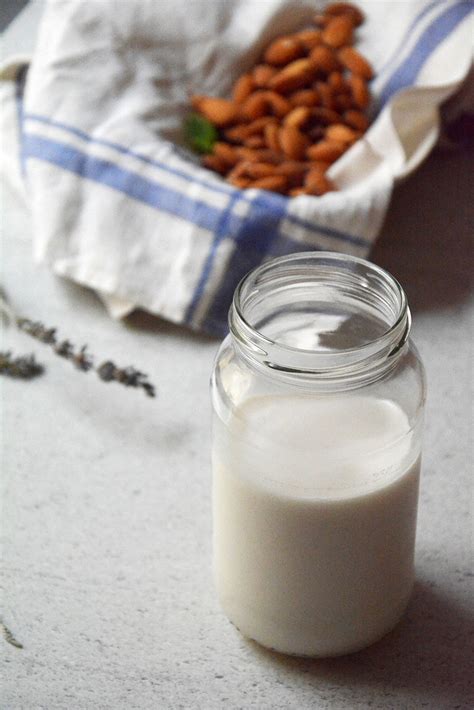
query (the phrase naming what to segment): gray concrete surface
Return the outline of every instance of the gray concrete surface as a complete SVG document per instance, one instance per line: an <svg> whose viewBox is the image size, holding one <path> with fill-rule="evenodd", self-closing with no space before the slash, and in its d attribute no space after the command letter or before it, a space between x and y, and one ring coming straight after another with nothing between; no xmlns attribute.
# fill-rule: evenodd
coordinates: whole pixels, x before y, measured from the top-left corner
<svg viewBox="0 0 474 710"><path fill-rule="evenodd" d="M242 638L218 609L211 579L211 542L208 379L217 343L146 316L134 316L126 325L111 321L94 294L56 278L31 260L31 227L22 202L5 186L1 222L3 237L2 282L17 310L58 327L61 334L79 343L87 343L95 354L143 369L159 387L157 401L75 371L43 346L10 329L4 331L2 348L35 353L48 368L44 376L30 383L2 380L2 618L23 649L2 640L1 708L5 710L171 709L225 710L351 710L370 708L385 710L466 710L474 706L473 657L472 479L471 390L472 344L472 187L469 176L473 154L434 154L413 177L397 189L374 260L394 273L406 287L414 317L413 335L428 369L429 395L417 546L417 586L406 617L389 636L364 652L336 660L297 660L273 654Z"/></svg>

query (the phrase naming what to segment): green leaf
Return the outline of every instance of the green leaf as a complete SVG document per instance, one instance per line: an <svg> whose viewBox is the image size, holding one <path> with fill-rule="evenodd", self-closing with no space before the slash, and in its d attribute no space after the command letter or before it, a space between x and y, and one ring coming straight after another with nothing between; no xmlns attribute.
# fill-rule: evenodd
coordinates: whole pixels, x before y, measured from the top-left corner
<svg viewBox="0 0 474 710"><path fill-rule="evenodd" d="M187 116L184 122L184 133L186 142L196 151L204 154L211 153L215 142L218 138L218 133L214 125L207 119L196 113L192 113Z"/></svg>

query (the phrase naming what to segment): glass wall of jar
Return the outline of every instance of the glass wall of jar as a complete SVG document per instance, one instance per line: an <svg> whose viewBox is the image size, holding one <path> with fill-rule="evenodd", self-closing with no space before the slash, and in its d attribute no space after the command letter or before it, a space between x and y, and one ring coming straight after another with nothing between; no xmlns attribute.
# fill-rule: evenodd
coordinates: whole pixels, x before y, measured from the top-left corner
<svg viewBox="0 0 474 710"><path fill-rule="evenodd" d="M213 410L213 521L215 581L222 609L244 635L278 651L295 655L334 656L361 649L381 637L396 624L408 603L414 579L413 564L421 450L421 435L425 394L425 377L418 353L409 338L411 318L403 288L386 271L366 261L337 253L310 252L283 257L264 264L246 276L236 290L229 316L230 332L218 352L211 382Z"/></svg>

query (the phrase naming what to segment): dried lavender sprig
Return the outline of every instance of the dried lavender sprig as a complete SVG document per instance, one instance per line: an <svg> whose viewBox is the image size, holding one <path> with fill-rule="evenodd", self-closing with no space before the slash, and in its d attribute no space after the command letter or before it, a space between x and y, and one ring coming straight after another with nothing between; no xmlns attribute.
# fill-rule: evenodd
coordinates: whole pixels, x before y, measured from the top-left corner
<svg viewBox="0 0 474 710"><path fill-rule="evenodd" d="M10 630L5 624L1 618L0 620L0 628L6 641L11 645L19 649L23 649L23 645L15 638L13 634Z"/></svg>
<svg viewBox="0 0 474 710"><path fill-rule="evenodd" d="M149 397L155 397L155 389L153 385L147 381L147 376L143 373L133 367L119 368L111 361L105 361L96 370L99 377L105 382L116 381L128 387L137 387L142 388Z"/></svg>
<svg viewBox="0 0 474 710"><path fill-rule="evenodd" d="M11 351L0 352L0 374L8 375L8 376L21 379L32 379L40 375L44 372L44 367L35 360L35 356L33 354L26 356L13 357Z"/></svg>
<svg viewBox="0 0 474 710"><path fill-rule="evenodd" d="M105 382L114 381L128 387L142 388L148 397L155 397L155 387L149 382L146 375L132 366L121 368L111 361L106 361L96 368L92 357L87 351L86 344L76 351L73 344L68 340L58 341L56 328L48 328L43 323L26 318L17 316L7 302L4 292L0 289L0 311L9 319L14 321L19 330L47 345L51 346L55 354L68 360L74 364L76 368L84 372L94 370L100 379Z"/></svg>

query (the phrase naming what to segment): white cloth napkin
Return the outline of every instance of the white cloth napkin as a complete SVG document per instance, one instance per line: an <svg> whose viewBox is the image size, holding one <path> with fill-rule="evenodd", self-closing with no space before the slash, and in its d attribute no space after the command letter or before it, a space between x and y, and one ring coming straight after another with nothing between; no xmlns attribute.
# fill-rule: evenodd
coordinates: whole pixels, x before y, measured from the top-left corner
<svg viewBox="0 0 474 710"><path fill-rule="evenodd" d="M175 322L217 334L225 332L227 312L235 285L247 271L270 257L303 250L335 250L366 257L381 228L395 181L408 174L423 160L439 137L439 105L459 88L472 66L473 6L471 1L358 2L368 17L360 29L358 47L374 64L374 122L367 134L330 169L339 191L320 198L302 196L292 199L259 190L237 190L197 164L196 159L180 145L182 120L188 109L190 92L227 96L235 76L256 62L262 49L275 36L304 27L324 2L287 0L51 0L46 8L22 103L20 83L17 89L17 107L22 125L21 148L33 218L36 258L47 262L56 273L99 291L115 316L138 306Z"/></svg>

